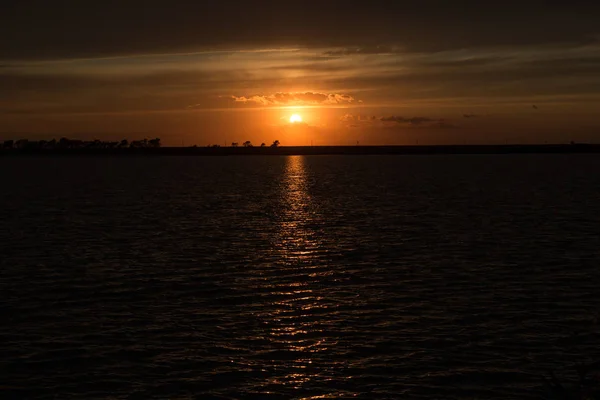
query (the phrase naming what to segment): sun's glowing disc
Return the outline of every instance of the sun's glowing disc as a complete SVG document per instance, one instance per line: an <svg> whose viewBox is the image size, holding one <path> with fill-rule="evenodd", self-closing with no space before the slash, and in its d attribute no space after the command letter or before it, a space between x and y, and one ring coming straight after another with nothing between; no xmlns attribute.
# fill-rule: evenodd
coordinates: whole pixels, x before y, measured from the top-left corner
<svg viewBox="0 0 600 400"><path fill-rule="evenodd" d="M302 122L302 118L301 116L297 114L293 114L290 118L290 123L298 123Z"/></svg>

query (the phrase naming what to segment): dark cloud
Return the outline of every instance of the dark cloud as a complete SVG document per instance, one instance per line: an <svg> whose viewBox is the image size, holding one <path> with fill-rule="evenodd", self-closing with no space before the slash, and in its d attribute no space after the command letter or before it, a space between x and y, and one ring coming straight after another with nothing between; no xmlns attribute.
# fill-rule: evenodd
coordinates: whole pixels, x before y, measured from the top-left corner
<svg viewBox="0 0 600 400"><path fill-rule="evenodd" d="M185 52L231 48L270 48L284 46L337 47L360 53L387 50L396 46L407 51L425 52L485 46L538 44L563 42L580 43L597 40L600 5L596 2L520 2L506 1L494 3L469 1L460 7L446 1L411 2L391 2L387 0L372 0L367 7L362 0L330 0L311 7L305 2L286 2L278 0L257 0L250 2L233 0L209 1L158 1L144 0L85 2L78 0L5 0L0 16L0 59L35 59L89 57L162 52Z"/></svg>
<svg viewBox="0 0 600 400"><path fill-rule="evenodd" d="M394 116L380 117L363 115L345 114L339 118L340 122L345 123L348 128L369 127L384 127L399 126L415 128L453 129L458 127L445 120L426 117L410 117Z"/></svg>
<svg viewBox="0 0 600 400"><path fill-rule="evenodd" d="M361 115L357 115L348 113L340 117L340 121L345 122L357 121L368 122L372 122L377 120L378 118L375 116Z"/></svg>
<svg viewBox="0 0 600 400"><path fill-rule="evenodd" d="M442 121L425 117L417 117L407 118L399 116L391 116L389 117L382 117L381 120L383 122L394 122L403 124L418 125L428 123L438 122Z"/></svg>
<svg viewBox="0 0 600 400"><path fill-rule="evenodd" d="M443 119L437 119L426 117L415 117L407 118L399 116L391 116L389 117L384 117L380 118L380 121L385 122L391 122L412 127L424 127L428 128L449 129L459 128L454 125Z"/></svg>

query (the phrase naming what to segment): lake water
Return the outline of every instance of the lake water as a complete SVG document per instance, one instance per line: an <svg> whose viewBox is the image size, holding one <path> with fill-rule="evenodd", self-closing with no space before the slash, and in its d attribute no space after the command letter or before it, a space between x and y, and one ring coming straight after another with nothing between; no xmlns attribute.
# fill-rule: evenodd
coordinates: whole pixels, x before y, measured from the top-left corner
<svg viewBox="0 0 600 400"><path fill-rule="evenodd" d="M589 155L504 155L496 156L403 156L52 158L0 158L0 258L0 397L5 398L319 399L324 398L397 399L402 398L511 399L540 397L541 376L552 370L569 379L570 365L600 360L600 157Z"/></svg>

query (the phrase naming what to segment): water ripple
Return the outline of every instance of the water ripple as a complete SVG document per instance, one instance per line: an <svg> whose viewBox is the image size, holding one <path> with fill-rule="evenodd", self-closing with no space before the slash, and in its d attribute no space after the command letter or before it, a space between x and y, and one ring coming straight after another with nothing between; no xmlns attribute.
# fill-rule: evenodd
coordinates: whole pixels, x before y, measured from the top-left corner
<svg viewBox="0 0 600 400"><path fill-rule="evenodd" d="M593 156L527 156L345 157L154 158L0 159L0 176L7 191L1 198L0 311L4 317L0 330L1 393L3 398L146 398L284 399L409 398L489 399L540 398L541 374L554 369L568 377L567 365L600 360L600 293L597 288L600 275L600 159Z"/></svg>

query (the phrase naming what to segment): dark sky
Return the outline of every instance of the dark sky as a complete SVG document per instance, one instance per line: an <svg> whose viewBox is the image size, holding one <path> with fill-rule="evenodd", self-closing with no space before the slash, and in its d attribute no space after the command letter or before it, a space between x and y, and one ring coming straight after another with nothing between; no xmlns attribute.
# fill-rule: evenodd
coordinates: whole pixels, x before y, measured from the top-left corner
<svg viewBox="0 0 600 400"><path fill-rule="evenodd" d="M435 51L477 46L543 44L560 42L581 43L592 42L599 32L600 8L597 2L545 2L539 1L499 2L365 1L334 0L320 1L162 1L26 1L20 0L3 6L0 25L0 56L4 59L26 59L73 57L172 51L190 51L207 49L299 45L327 47L332 46L395 45L411 51Z"/></svg>
<svg viewBox="0 0 600 400"><path fill-rule="evenodd" d="M189 133L198 128L190 121L205 118L205 123L235 129L234 118L200 117L198 112L232 106L224 98L233 99L233 106L246 109L250 106L345 106L353 108L317 118L313 110L315 124L331 126L332 117L344 123L350 118L365 121L359 114L375 114L376 120L413 121L418 117L442 122L434 127L473 125L483 114L512 122L502 129L536 131L529 139L539 141L548 125L519 114L525 104L530 114L532 102L551 103L563 126L574 127L566 121L580 121L574 130L591 139L599 125L591 113L600 95L600 4L593 2L466 2L339 1L135 1L12 1L4 2L0 19L0 92L0 132L32 132L47 135L89 115L79 123L77 133L104 129L92 115L112 113L113 129L121 134L156 129L217 141L221 134ZM387 142L402 141L411 126L384 126L387 137L370 125L353 123L348 139L357 132ZM464 129L434 140L462 140L470 135ZM320 103L299 101L313 96L306 93L317 93L327 100ZM276 93L283 93L295 103L272 102ZM158 114L184 110L188 113L177 117ZM144 118L123 115L131 112L147 113ZM265 127L280 117L266 116ZM254 114L252 123L259 128L259 118ZM388 137L394 128L401 134ZM537 107L538 115L548 108Z"/></svg>

